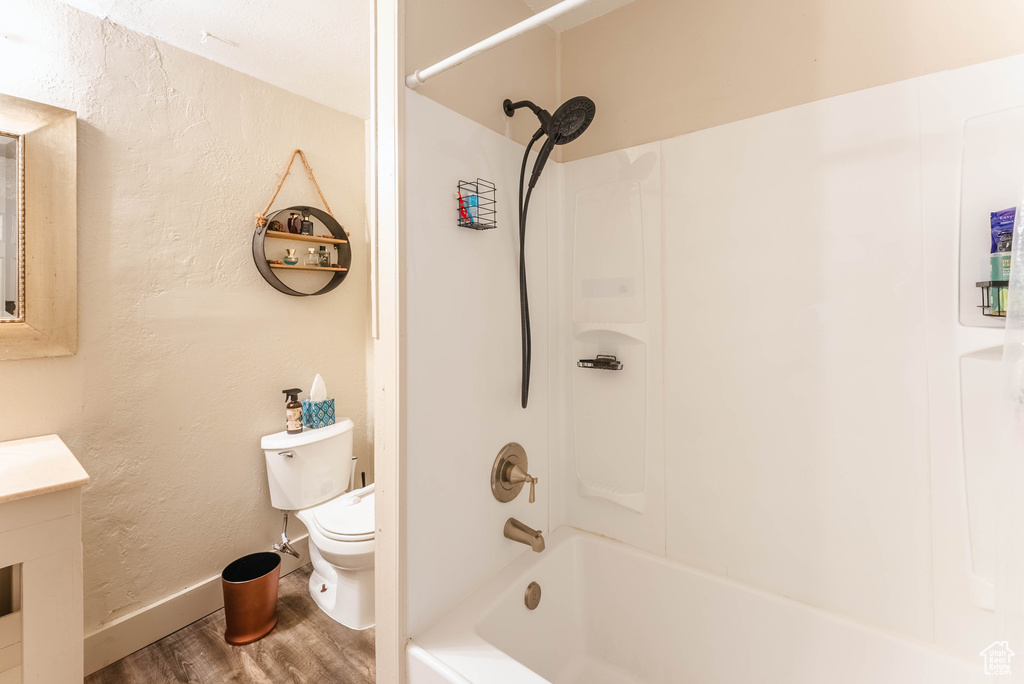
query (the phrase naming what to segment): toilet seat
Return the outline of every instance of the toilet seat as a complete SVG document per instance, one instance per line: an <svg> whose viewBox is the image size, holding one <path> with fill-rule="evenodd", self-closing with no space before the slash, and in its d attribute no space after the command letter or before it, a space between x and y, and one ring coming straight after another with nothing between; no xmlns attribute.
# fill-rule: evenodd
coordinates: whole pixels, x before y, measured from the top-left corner
<svg viewBox="0 0 1024 684"><path fill-rule="evenodd" d="M364 488L347 493L306 510L307 517L313 521L318 531L328 539L339 542L360 542L373 540L375 535L374 519L374 485L372 484Z"/></svg>
<svg viewBox="0 0 1024 684"><path fill-rule="evenodd" d="M310 545L326 562L339 569L356 571L373 567L375 550L373 485L347 493L318 505L297 511L296 515L306 527L309 534Z"/></svg>

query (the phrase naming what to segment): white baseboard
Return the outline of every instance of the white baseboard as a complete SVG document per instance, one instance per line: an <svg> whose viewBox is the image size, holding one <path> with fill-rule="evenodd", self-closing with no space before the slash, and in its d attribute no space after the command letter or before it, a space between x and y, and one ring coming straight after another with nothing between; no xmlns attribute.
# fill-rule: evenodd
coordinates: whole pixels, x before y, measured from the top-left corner
<svg viewBox="0 0 1024 684"><path fill-rule="evenodd" d="M84 645L85 675L88 675L218 610L223 607L223 598L219 574L113 621L85 636ZM301 554L299 559L286 555L282 556L281 574L284 575L310 562L308 550L308 534L292 540L294 548Z"/></svg>

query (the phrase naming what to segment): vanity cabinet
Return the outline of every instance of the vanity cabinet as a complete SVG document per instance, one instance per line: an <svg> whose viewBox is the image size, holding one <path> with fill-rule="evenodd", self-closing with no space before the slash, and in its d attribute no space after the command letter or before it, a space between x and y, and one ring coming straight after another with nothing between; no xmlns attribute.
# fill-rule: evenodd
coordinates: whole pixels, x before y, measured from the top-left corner
<svg viewBox="0 0 1024 684"><path fill-rule="evenodd" d="M0 617L0 684L52 684L83 681L83 630L82 511L81 506L82 490L89 476L58 436L51 435L0 443L0 569L13 566L14 588L14 611Z"/></svg>

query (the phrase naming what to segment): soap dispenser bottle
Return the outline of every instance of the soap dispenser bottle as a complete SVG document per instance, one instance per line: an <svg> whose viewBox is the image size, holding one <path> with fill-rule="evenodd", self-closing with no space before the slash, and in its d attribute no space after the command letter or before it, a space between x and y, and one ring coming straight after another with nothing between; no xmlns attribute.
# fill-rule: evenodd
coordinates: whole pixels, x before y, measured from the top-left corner
<svg viewBox="0 0 1024 684"><path fill-rule="evenodd" d="M283 390L283 393L287 395L286 412L286 430L288 434L297 434L303 431L302 405L297 398L299 393L301 393L301 389L297 388Z"/></svg>

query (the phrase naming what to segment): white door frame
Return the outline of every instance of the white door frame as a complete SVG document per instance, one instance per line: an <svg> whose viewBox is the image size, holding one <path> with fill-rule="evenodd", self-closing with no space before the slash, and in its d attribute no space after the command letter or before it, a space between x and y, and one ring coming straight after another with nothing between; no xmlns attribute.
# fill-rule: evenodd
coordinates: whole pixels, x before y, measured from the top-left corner
<svg viewBox="0 0 1024 684"><path fill-rule="evenodd" d="M376 506L376 679L383 684L404 684L406 680L406 647L407 643L405 549L405 456L404 402L405 398L404 279L404 162L404 0L371 0L374 20L371 137L368 176L371 188L370 215L372 255L371 289L374 349L374 450Z"/></svg>

